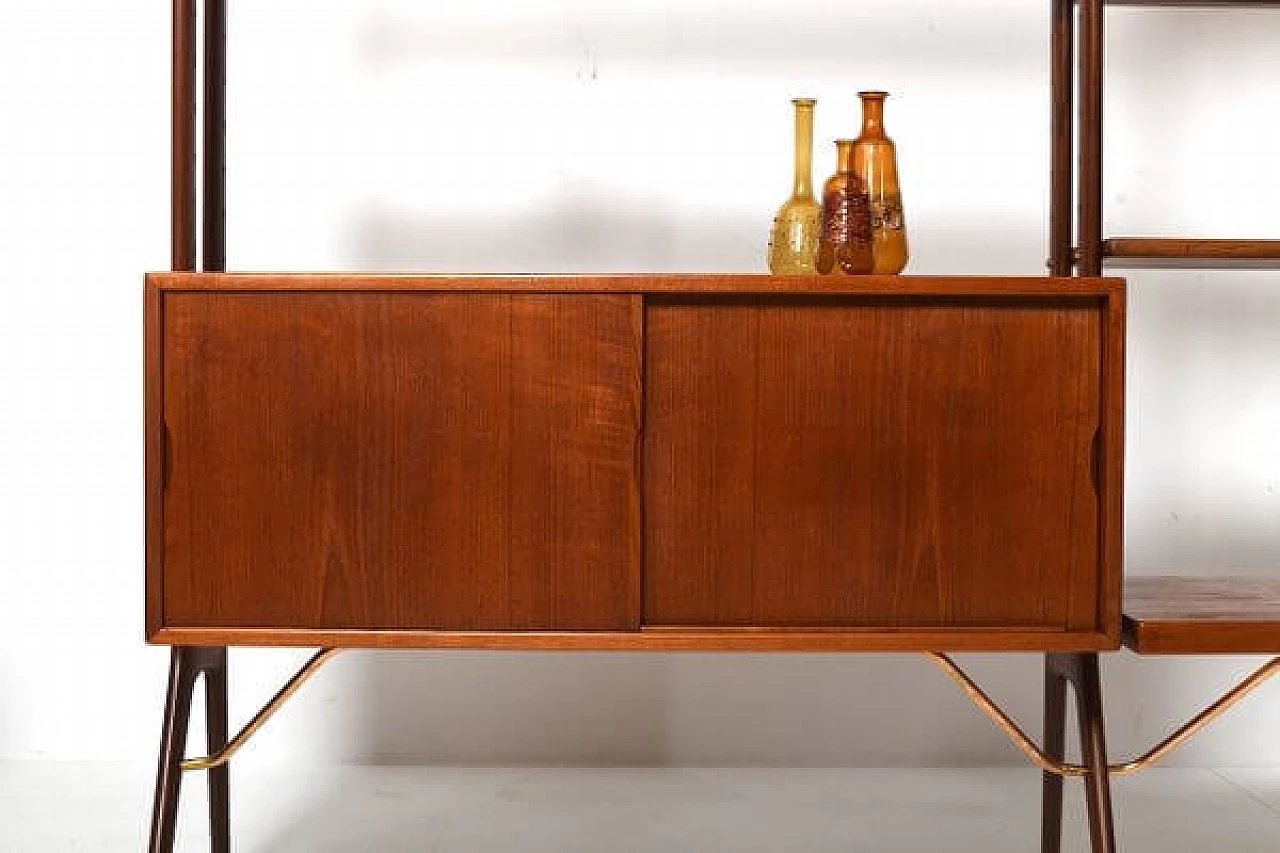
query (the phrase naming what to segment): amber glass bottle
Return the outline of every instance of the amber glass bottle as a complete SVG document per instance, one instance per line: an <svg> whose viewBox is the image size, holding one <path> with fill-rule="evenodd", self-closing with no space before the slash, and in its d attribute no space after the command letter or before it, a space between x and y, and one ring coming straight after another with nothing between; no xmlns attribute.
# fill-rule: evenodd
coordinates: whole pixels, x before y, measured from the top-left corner
<svg viewBox="0 0 1280 853"><path fill-rule="evenodd" d="M887 92L867 91L858 93L862 102L863 122L861 134L854 146L854 171L865 182L870 202L873 238L874 273L892 276L901 273L908 261L909 253L898 174L895 143L885 135L883 116Z"/></svg>
<svg viewBox="0 0 1280 853"><path fill-rule="evenodd" d="M813 193L812 174L812 156L815 103L813 99L795 99L795 149L793 190L791 196L778 212L773 222L769 243L768 264L772 274L815 274L820 227L821 208Z"/></svg>
<svg viewBox="0 0 1280 853"><path fill-rule="evenodd" d="M818 272L825 274L870 274L874 268L870 205L865 181L854 172L854 140L840 140L836 142L838 154L838 168L836 173L825 182L823 195L822 228L818 259Z"/></svg>

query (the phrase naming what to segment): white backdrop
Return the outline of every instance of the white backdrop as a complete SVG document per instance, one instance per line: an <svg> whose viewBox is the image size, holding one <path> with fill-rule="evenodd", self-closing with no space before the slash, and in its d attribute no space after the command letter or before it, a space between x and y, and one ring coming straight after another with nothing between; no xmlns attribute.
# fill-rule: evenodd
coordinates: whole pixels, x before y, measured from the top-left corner
<svg viewBox="0 0 1280 853"><path fill-rule="evenodd" d="M857 133L857 89L891 89L887 126L899 143L916 273L1037 274L1044 269L1047 180L1048 0L585 0L425 3L408 0L234 0L232 7L229 254L234 269L353 269L458 271L760 271L769 219L789 189L791 95L818 97L819 179L832 167L830 139ZM168 3L0 0L0 282L0 758L151 758L155 749L167 653L142 646L141 272L167 265ZM898 764L1013 763L1019 758L940 676L918 658L580 656L416 653L340 658L273 726L247 757L561 763ZM1280 570L1280 273L1131 274L1128 571ZM1111 233L1280 237L1280 11L1224 12L1111 12L1107 211ZM1105 662L1112 744L1118 755L1145 745L1256 663L1246 659L1140 662L1118 654ZM1280 762L1280 686L1273 685L1177 760L1202 765ZM973 657L974 671L1035 731L1040 713L1039 662L1031 657ZM247 715L299 658L297 652L233 652L233 710Z"/></svg>

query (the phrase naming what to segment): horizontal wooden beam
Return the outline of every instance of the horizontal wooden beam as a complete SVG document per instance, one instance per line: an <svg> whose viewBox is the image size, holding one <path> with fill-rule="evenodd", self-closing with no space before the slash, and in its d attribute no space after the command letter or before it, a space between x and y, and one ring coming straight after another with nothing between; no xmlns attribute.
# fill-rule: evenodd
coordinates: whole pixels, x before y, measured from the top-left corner
<svg viewBox="0 0 1280 853"><path fill-rule="evenodd" d="M627 632L452 632L421 630L350 630L238 628L187 628L174 626L163 628L147 637L149 643L163 645L288 647L455 649L525 651L810 652L923 652L941 650L951 652L1063 651L1068 652L1110 651L1119 648L1119 637L1090 631L1064 631L1057 629L992 631L988 629L895 630L886 628L813 630L769 629L649 629Z"/></svg>
<svg viewBox="0 0 1280 853"><path fill-rule="evenodd" d="M1143 7L1219 8L1280 8L1280 0L1104 0L1107 6Z"/></svg>
<svg viewBox="0 0 1280 853"><path fill-rule="evenodd" d="M1280 240L1242 239L1115 238L1104 242L1104 255L1109 265L1134 268L1280 268Z"/></svg>
<svg viewBox="0 0 1280 853"><path fill-rule="evenodd" d="M1123 293L1123 278L989 277L903 276L777 276L754 274L529 275L442 275L331 273L250 274L246 273L152 273L147 276L148 287L154 291L287 292L325 291L571 293L628 293L694 297L715 294L761 295L954 296L962 298L1040 296L1101 296Z"/></svg>

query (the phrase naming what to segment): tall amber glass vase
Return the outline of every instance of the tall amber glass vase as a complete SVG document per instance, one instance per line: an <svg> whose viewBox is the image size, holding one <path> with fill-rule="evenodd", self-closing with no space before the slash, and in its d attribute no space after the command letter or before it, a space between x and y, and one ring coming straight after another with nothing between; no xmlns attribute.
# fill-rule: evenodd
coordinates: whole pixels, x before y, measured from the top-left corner
<svg viewBox="0 0 1280 853"><path fill-rule="evenodd" d="M870 202L873 238L874 270L876 274L895 275L901 273L908 263L909 253L897 164L895 143L886 136L884 128L884 106L888 93L879 91L865 91L858 94L862 102L863 120L861 135L855 142L853 156L853 170L865 182Z"/></svg>
<svg viewBox="0 0 1280 853"><path fill-rule="evenodd" d="M812 159L815 101L811 99L793 99L795 118L795 151L793 189L791 197L782 205L774 220L769 241L768 264L772 274L815 274L820 228L821 208L813 193L812 172Z"/></svg>
<svg viewBox="0 0 1280 853"><path fill-rule="evenodd" d="M866 184L854 171L854 140L837 140L838 164L837 172L825 182L823 191L822 228L818 258L818 272L825 274L868 274L873 272L874 265L870 205Z"/></svg>

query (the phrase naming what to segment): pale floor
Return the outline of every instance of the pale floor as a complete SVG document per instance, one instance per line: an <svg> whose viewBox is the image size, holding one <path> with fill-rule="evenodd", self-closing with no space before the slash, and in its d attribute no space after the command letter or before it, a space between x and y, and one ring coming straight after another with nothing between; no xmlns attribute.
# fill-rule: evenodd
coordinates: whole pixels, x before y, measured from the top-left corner
<svg viewBox="0 0 1280 853"><path fill-rule="evenodd" d="M1039 774L1022 769L866 770L705 769L448 769L417 767L350 767L327 769L254 766L238 773L233 782L236 853L326 853L330 851L427 851L434 853L673 853L791 853L931 851L1028 853L1038 847ZM1280 849L1280 770L1159 769L1115 784L1121 850L1130 853L1274 853ZM150 768L141 765L0 762L0 851L127 853L141 852L150 794ZM178 850L204 851L203 788L199 776L188 779ZM1085 851L1078 785L1070 785L1067 851Z"/></svg>

